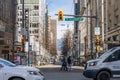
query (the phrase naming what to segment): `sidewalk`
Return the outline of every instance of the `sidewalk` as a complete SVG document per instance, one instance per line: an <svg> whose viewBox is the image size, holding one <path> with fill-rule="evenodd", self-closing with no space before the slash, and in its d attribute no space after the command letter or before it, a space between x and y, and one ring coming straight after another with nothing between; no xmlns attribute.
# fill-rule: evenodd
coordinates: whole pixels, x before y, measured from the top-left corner
<svg viewBox="0 0 120 80"><path fill-rule="evenodd" d="M61 66L62 65L54 65L50 64L48 65L36 66L38 68L59 68L60 70ZM72 66L72 70L77 69L84 70L84 67L80 66Z"/></svg>

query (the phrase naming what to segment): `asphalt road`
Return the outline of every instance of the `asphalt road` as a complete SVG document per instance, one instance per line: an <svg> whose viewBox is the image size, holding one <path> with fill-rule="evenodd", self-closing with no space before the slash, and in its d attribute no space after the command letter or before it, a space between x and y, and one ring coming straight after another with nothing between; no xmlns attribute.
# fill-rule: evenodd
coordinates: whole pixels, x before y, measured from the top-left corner
<svg viewBox="0 0 120 80"><path fill-rule="evenodd" d="M46 66L42 66L38 67L44 74L46 80L91 80L93 79L86 78L82 75L83 71L83 67L73 66L71 71L60 71L60 65L44 65ZM113 80L120 80L120 79L110 79Z"/></svg>

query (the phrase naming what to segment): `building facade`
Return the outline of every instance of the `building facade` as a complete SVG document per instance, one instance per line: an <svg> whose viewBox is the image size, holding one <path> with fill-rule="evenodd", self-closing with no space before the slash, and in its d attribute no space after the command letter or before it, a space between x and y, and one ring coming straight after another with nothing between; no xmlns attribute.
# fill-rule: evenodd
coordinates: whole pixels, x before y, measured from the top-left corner
<svg viewBox="0 0 120 80"><path fill-rule="evenodd" d="M40 58L42 61L42 56L44 55L46 50L45 50L44 46L44 42L45 26L45 21L46 5L45 0L24 0L24 7L25 19L26 21L26 13L27 15L26 11L28 11L28 21L26 22L27 21L23 22L25 23L24 29L25 27L25 32L26 38L27 40L25 41L26 45L25 53L26 52L28 52L28 45L31 45L32 47L31 53L36 54L36 59L40 61ZM22 9L22 2L23 0L18 0L18 29L17 33L18 31L17 37L18 35L18 42L21 42L21 38L23 33L21 33L22 31L22 12L23 14ZM28 40L27 37L27 36L29 36Z"/></svg>
<svg viewBox="0 0 120 80"><path fill-rule="evenodd" d="M120 34L119 36L120 32L120 13L119 15L120 9L120 4L119 6L120 1L118 0L113 0L115 1L111 0L109 0L106 2L105 0L104 5L106 3L108 4L104 6L106 7L104 8L106 12L107 16L106 14L107 17L104 18L108 20L107 21L105 25L107 28L106 32L107 31L108 31L107 36L108 34L107 38L107 42L106 42L108 46L108 50L109 49L115 46L120 46Z"/></svg>
<svg viewBox="0 0 120 80"><path fill-rule="evenodd" d="M0 0L0 57L8 60L11 60L12 56L13 46L12 48L14 40L15 38L15 34L14 36L15 32L16 20L16 12L17 0Z"/></svg>
<svg viewBox="0 0 120 80"><path fill-rule="evenodd" d="M56 44L57 38L57 23L56 19L55 19L50 16L48 18L48 39L47 39L49 43L48 45L49 45L48 49L51 55L56 55L57 53L57 49L56 45L58 44Z"/></svg>
<svg viewBox="0 0 120 80"><path fill-rule="evenodd" d="M100 29L100 34L99 36L100 42L99 46L100 44L99 54L97 55L102 55L100 54L111 48L116 46L120 46L120 34L119 36L120 32L119 21L120 21L119 14L120 9L119 8L120 6L119 5L120 1L118 0L98 0L98 5L96 7L96 2L97 0L79 0L81 1L80 4L81 2L80 8L81 6L80 11L80 15L85 16L85 15L88 16L94 16L96 17L96 9L98 13L97 16L98 14L98 26ZM85 59L86 61L92 58L95 58L97 54L96 53L96 42L95 27L97 27L96 22L97 21L96 18L88 18L82 23L80 21L79 27L82 27L84 25L88 26L86 28L86 38L85 42L84 39L80 39L83 40L86 44L86 46L85 44L83 48L85 51L83 53L85 57ZM83 5L86 4L86 7L82 7L82 5ZM81 36L82 37L84 37L82 33ZM84 29L80 29L83 31L84 31ZM97 8L98 6L98 10Z"/></svg>

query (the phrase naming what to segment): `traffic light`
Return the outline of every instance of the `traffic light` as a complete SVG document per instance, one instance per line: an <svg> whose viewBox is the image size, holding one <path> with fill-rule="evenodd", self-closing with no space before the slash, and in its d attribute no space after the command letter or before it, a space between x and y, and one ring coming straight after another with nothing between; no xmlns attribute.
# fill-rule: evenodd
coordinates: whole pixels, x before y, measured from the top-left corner
<svg viewBox="0 0 120 80"><path fill-rule="evenodd" d="M22 35L21 38L22 48L22 52L24 52L25 45L24 41L25 43L25 35Z"/></svg>
<svg viewBox="0 0 120 80"><path fill-rule="evenodd" d="M100 45L96 46L96 52L99 52L100 50L100 46L98 46Z"/></svg>
<svg viewBox="0 0 120 80"><path fill-rule="evenodd" d="M27 9L25 9L25 26L26 30L28 30L29 24L29 10Z"/></svg>
<svg viewBox="0 0 120 80"><path fill-rule="evenodd" d="M21 43L24 43L25 39L25 36L23 34L21 37Z"/></svg>
<svg viewBox="0 0 120 80"><path fill-rule="evenodd" d="M100 36L98 34L95 38L96 50L96 52L100 52Z"/></svg>
<svg viewBox="0 0 120 80"><path fill-rule="evenodd" d="M95 41L96 45L99 45L100 43L100 37L98 36L96 36Z"/></svg>
<svg viewBox="0 0 120 80"><path fill-rule="evenodd" d="M63 21L64 17L63 18L64 14L63 10L58 10L58 21Z"/></svg>

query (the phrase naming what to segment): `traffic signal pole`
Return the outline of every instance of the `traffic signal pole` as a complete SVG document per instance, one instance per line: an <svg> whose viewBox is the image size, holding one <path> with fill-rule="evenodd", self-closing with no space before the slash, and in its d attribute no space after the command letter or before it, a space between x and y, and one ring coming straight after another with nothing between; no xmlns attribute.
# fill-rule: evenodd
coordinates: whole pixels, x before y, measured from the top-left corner
<svg viewBox="0 0 120 80"><path fill-rule="evenodd" d="M24 0L22 0L22 29L24 29L24 18L25 20L24 15ZM23 39L22 46L22 52L24 52L24 48L25 44L24 45L24 41ZM22 36L25 40L25 34L23 32Z"/></svg>
<svg viewBox="0 0 120 80"><path fill-rule="evenodd" d="M96 0L96 27L98 28L99 27L99 23L98 12L98 0ZM96 45L96 57L97 59L98 55L99 52L97 48L98 47L100 46L100 40L98 45ZM97 36L100 37L100 35L96 35L97 38Z"/></svg>

